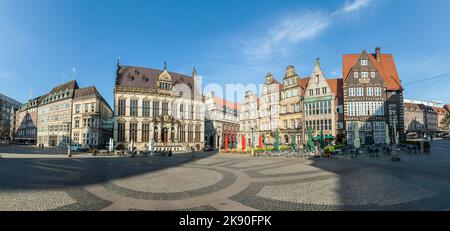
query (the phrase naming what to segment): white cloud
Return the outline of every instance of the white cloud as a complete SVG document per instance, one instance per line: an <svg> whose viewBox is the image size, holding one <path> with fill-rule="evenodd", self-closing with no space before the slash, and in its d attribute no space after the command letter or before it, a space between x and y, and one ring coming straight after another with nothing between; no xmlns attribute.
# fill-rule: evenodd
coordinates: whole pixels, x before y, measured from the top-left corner
<svg viewBox="0 0 450 231"><path fill-rule="evenodd" d="M346 3L342 9L341 11L344 13L348 13L353 11L357 11L360 10L360 9L368 6L372 0L354 0L353 2L347 1L346 2Z"/></svg>
<svg viewBox="0 0 450 231"><path fill-rule="evenodd" d="M313 11L303 12L300 14L286 16L280 20L265 34L259 38L244 42L244 54L251 59L256 59L265 58L272 55L279 54L285 54L289 47L297 44L303 41L314 38L327 28L334 23L334 19L339 16L345 16L346 13L358 11L368 6L372 0L355 0L351 2L347 1L344 6L330 13L325 13L321 11Z"/></svg>

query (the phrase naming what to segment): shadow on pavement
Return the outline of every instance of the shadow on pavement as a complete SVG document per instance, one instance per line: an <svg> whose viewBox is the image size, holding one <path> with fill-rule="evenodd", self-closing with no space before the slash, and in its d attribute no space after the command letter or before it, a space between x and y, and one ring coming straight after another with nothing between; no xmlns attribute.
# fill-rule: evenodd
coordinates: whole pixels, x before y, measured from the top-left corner
<svg viewBox="0 0 450 231"><path fill-rule="evenodd" d="M110 180L122 178L157 171L175 167L215 155L219 152L196 152L194 157L191 152L180 154L175 154L171 157L166 156L138 157L106 157L82 158L0 158L0 187L5 188L15 188L26 189L31 188L36 189L57 188L105 183Z"/></svg>

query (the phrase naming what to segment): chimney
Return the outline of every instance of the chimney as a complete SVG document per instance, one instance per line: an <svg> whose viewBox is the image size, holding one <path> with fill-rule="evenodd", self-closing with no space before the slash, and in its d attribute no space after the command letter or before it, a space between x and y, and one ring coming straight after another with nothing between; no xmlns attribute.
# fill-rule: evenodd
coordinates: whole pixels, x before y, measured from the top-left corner
<svg viewBox="0 0 450 231"><path fill-rule="evenodd" d="M376 58L379 63L381 60L381 50L378 46L375 50L376 52Z"/></svg>

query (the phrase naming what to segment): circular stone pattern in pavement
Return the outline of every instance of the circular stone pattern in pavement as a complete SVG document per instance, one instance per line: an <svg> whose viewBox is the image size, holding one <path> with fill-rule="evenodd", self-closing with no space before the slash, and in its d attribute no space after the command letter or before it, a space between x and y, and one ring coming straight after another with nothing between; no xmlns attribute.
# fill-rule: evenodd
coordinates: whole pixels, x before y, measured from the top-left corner
<svg viewBox="0 0 450 231"><path fill-rule="evenodd" d="M64 191L50 190L24 189L20 189L0 188L0 210L5 211L42 211L54 209L60 207L69 205L77 202Z"/></svg>
<svg viewBox="0 0 450 231"><path fill-rule="evenodd" d="M217 183L223 178L221 173L205 169L182 167L178 167L157 172L144 174L116 180L112 180L113 183L121 187L137 191L157 193L174 192L180 192L194 190L206 187Z"/></svg>
<svg viewBox="0 0 450 231"><path fill-rule="evenodd" d="M340 206L342 205L349 206L357 206L372 205L385 206L410 202L419 200L433 196L433 192L394 177L387 175L374 173L357 176L346 176L339 178L331 178L319 181L278 185L264 186L257 194L257 196L268 199L303 204L330 205Z"/></svg>
<svg viewBox="0 0 450 231"><path fill-rule="evenodd" d="M114 179L103 185L106 188L127 197L148 200L178 200L196 197L216 192L226 188L236 182L237 178L233 173L219 169L210 169L206 167L175 167L156 172L152 172L142 175L119 179Z"/></svg>

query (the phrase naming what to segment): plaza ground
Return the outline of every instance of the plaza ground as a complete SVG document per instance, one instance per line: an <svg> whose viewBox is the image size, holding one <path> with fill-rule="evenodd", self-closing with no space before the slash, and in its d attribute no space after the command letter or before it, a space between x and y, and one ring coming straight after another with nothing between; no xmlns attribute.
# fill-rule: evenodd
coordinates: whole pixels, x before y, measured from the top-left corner
<svg viewBox="0 0 450 231"><path fill-rule="evenodd" d="M191 153L177 154L171 157L93 157L89 154L75 154L71 159L56 150L51 149L39 150L34 148L7 146L0 147L0 210L80 210L84 211L109 210L129 211L152 210L194 210L198 211L231 210L243 210L247 211L260 210L370 210L450 210L450 140L433 141L431 154L400 154L401 162L391 162L389 157L371 158L367 156L361 156L356 159L344 158L331 159L271 158L253 157L245 155L210 153L197 152L193 157Z"/></svg>

